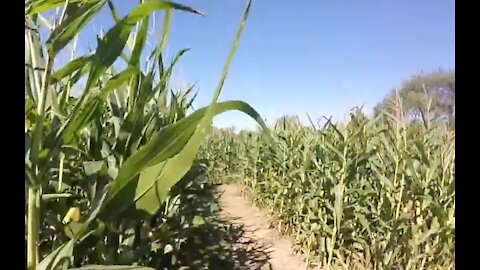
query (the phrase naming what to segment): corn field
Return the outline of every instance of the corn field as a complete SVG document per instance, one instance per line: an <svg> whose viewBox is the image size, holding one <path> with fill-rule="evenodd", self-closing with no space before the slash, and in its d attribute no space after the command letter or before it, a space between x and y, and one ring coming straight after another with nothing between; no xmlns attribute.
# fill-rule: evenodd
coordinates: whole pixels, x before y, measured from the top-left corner
<svg viewBox="0 0 480 270"><path fill-rule="evenodd" d="M233 182L243 185L260 208L268 210L274 218L277 229L295 239L297 251L306 255L311 266L359 269L455 269L455 133L440 121L410 122L406 118L398 100L392 104L392 110L370 119L357 110L348 123L305 126L286 118L270 130L256 110L243 101L218 101L249 13L251 1L247 2L218 84L208 105L194 111L194 85L181 89L172 89L171 80L174 68L189 49L179 50L170 60L165 56L174 12L184 12L196 16L204 16L199 10L169 1L156 0L142 1L122 17L111 0L30 0L25 2L25 268L29 270L84 269L234 269L235 263L234 241L219 218L218 194L214 192L216 185ZM212 118L232 109L250 116L262 128L255 132L212 129ZM104 9L109 10L114 25L106 31L98 33L96 47L80 54L77 49L80 33ZM147 47L155 11L163 14L159 40L153 46ZM78 96L71 94L75 88L81 90Z"/></svg>
<svg viewBox="0 0 480 270"><path fill-rule="evenodd" d="M359 111L355 112L348 123L334 124L328 121L323 127L304 127L293 121L279 121L275 127L275 144L266 144L262 133L243 131L237 134L231 130L218 130L211 135L201 153L209 160L209 173L212 179L221 182L234 182L245 186L255 203L262 209L266 209L277 222L276 228L294 239L299 251L306 255L312 265L325 266L338 266L344 269L455 269L455 133L440 122L408 123L403 114L401 106L392 105L394 114L386 113L370 120Z"/></svg>

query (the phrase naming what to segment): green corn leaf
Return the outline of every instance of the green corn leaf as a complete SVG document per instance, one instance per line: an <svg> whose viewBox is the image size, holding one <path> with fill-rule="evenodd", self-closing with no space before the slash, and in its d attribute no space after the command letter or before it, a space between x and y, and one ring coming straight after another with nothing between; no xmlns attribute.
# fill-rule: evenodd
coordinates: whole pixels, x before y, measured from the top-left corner
<svg viewBox="0 0 480 270"><path fill-rule="evenodd" d="M118 176L112 184L107 202L116 207L106 207L109 213L108 217L116 217L112 211L121 212L130 206L133 201L131 197L126 199L119 195L132 194L135 196L142 191L131 193L136 189L137 185L136 181L131 181L144 169L146 164L153 166L175 155L175 157L167 161L168 168L163 168L162 172L166 182L159 191L166 194L171 187L188 171L206 135L211 123L213 117L224 109L229 109L229 106L241 106L241 110L251 114L251 116L267 130L266 126L263 121L259 116L248 104L234 100L233 103L223 103L223 107L219 107L217 101L227 75L232 60L238 45L251 5L251 1L249 1L236 35L234 43L230 52L223 70L222 76L213 97L210 105L204 110L199 110L178 122L172 124L158 132L161 136L156 136L152 139L143 147L129 158L120 169ZM156 189L149 188L145 194L153 194L155 200L154 208L158 208L158 200L163 201L164 197L158 195ZM151 199L147 198L148 205L151 206ZM151 209L146 209L147 214Z"/></svg>
<svg viewBox="0 0 480 270"><path fill-rule="evenodd" d="M136 189L135 196L136 208L151 214L158 210L158 209L165 199L171 187L187 173L193 162L196 152L188 152L189 149L183 148L182 151L172 158L163 163L153 166L152 170L155 168L159 173L156 175L151 171L140 174L139 181ZM223 103L218 104L218 108L223 109L219 106L225 104L230 104L229 108L225 108L221 111L216 111L216 114L231 110L235 109L243 112L249 115L253 118L266 130L266 126L260 118L255 118L258 114L249 106L245 103L237 101L236 103ZM185 147L187 147L191 140L189 140Z"/></svg>
<svg viewBox="0 0 480 270"><path fill-rule="evenodd" d="M337 156L340 162L343 162L344 159L343 154L342 152L330 143L326 141L324 141L321 146L323 148L327 151L329 150L334 152Z"/></svg>
<svg viewBox="0 0 480 270"><path fill-rule="evenodd" d="M91 1L86 3L82 5L77 5L74 3L69 4L66 9L65 13L66 17L59 26L58 26L52 31L48 40L47 41L47 47L52 51L53 55L55 55L68 44L99 11L103 7L107 0L100 0L98 1Z"/></svg>
<svg viewBox="0 0 480 270"><path fill-rule="evenodd" d="M86 55L77 58L71 61L67 64L52 74L52 82L54 83L59 81L68 76L70 76L76 71L81 69L87 65L89 65L92 58L92 55Z"/></svg>
<svg viewBox="0 0 480 270"><path fill-rule="evenodd" d="M26 11L25 14L30 16L35 14L42 13L49 10L57 8L66 4L66 0L39 0L35 1L30 1L30 2ZM70 0L69 3L85 2L85 0Z"/></svg>
<svg viewBox="0 0 480 270"><path fill-rule="evenodd" d="M108 6L111 12L113 18L115 22L115 23L119 23L121 19L120 20L120 16L119 16L117 11L116 10L111 0L108 0Z"/></svg>
<svg viewBox="0 0 480 270"><path fill-rule="evenodd" d="M364 230L366 230L368 232L369 236L371 236L371 232L370 228L369 223L366 218L362 213L355 213L355 215L362 226Z"/></svg>
<svg viewBox="0 0 480 270"><path fill-rule="evenodd" d="M105 163L104 161L89 161L83 163L84 170L86 175L92 175L96 173L101 170Z"/></svg>
<svg viewBox="0 0 480 270"><path fill-rule="evenodd" d="M97 99L92 99L89 103L85 105L77 115L71 115L64 128L59 132L59 136L57 138L57 145L62 141L67 144L71 142L77 132L79 131L89 123L95 119L99 118L103 109L103 103L100 99L96 98Z"/></svg>
<svg viewBox="0 0 480 270"><path fill-rule="evenodd" d="M345 141L345 137L343 133L341 132L340 131L335 124L332 123L330 119L327 119L329 126L333 128L336 133L338 134L341 139L341 141Z"/></svg>
<svg viewBox="0 0 480 270"><path fill-rule="evenodd" d="M105 34L105 36L98 45L95 55L93 59L93 63L85 89L86 93L92 85L115 61L121 54L130 35L133 26L139 21L150 15L153 11L163 9L175 9L189 12L197 14L201 14L199 12L192 8L182 5L166 1L152 0L143 3L135 8L118 23Z"/></svg>
<svg viewBox="0 0 480 270"><path fill-rule="evenodd" d="M73 254L73 250L74 244L76 240L72 239L65 243L60 246L41 261L37 266L36 270L52 270L59 269L63 265L68 267L70 261Z"/></svg>
<svg viewBox="0 0 480 270"><path fill-rule="evenodd" d="M416 147L419 151L422 162L428 166L430 166L430 164L425 148L425 144L422 142L418 140L415 140L414 143Z"/></svg>
<svg viewBox="0 0 480 270"><path fill-rule="evenodd" d="M165 12L162 32L161 39L157 46L152 52L149 58L154 60L154 62L158 62L159 74L160 78L164 77L163 76L163 68L162 55L162 51L166 45L168 41L170 31L171 27L172 17L172 11L170 10L166 10Z"/></svg>
<svg viewBox="0 0 480 270"><path fill-rule="evenodd" d="M101 91L98 96L100 98L105 100L112 91L116 89L131 78L133 76L137 75L138 71L138 69L134 67L128 67L128 68L121 72L117 74L108 80L105 86Z"/></svg>
<svg viewBox="0 0 480 270"><path fill-rule="evenodd" d="M145 196L136 208L145 210L150 213L159 207L159 202L164 200L168 191L189 169L196 153L188 152L192 156L186 156L183 160L182 157L186 154L181 155L197 128L202 118L206 114L207 108L203 108L198 110L187 117L162 129L141 148L128 159L124 163L120 169L118 176L112 184L109 195L110 206L107 206L108 216L110 216L123 211L135 202ZM268 132L265 124L256 111L247 104L241 101L229 101L217 104L215 115L231 110L238 110L248 114L253 118ZM157 189L152 189L157 181L159 182L158 186L163 188L157 192ZM141 172L140 181L134 177ZM175 156L174 160L168 160L166 164L162 162ZM160 172L163 173L158 180ZM165 178L164 182L160 181Z"/></svg>
<svg viewBox="0 0 480 270"><path fill-rule="evenodd" d="M141 54L144 48L147 38L148 29L149 21L147 16L146 18L144 18L140 27L136 35L135 43L130 59L129 65L139 68L139 66Z"/></svg>
<svg viewBox="0 0 480 270"><path fill-rule="evenodd" d="M63 142L67 144L70 143L76 133L81 129L87 125L94 119L98 119L103 106L104 101L111 92L119 86L125 82L132 76L136 73L136 68L127 68L127 69L108 80L105 86L97 96L90 99L80 111L78 114L71 114L69 119L61 131L57 139L57 143L63 140Z"/></svg>
<svg viewBox="0 0 480 270"><path fill-rule="evenodd" d="M383 174L380 171L372 162L371 164L371 168L375 173L378 178L380 178L381 182L385 184L390 190L394 190L394 186L390 179L389 179Z"/></svg>

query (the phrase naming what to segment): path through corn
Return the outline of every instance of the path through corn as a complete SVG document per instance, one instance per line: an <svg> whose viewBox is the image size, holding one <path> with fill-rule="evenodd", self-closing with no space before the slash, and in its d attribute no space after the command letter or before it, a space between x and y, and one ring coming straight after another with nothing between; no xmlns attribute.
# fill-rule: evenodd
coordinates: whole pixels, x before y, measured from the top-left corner
<svg viewBox="0 0 480 270"><path fill-rule="evenodd" d="M236 185L231 184L221 186L219 190L222 194L220 198L221 217L237 228L234 230L240 233L235 246L240 262L240 269L258 269L264 270L268 269L277 270L306 270L306 265L302 256L298 255L292 253L292 243L286 238L281 236L277 230L271 226L270 219L257 208L253 206L246 200L241 187Z"/></svg>

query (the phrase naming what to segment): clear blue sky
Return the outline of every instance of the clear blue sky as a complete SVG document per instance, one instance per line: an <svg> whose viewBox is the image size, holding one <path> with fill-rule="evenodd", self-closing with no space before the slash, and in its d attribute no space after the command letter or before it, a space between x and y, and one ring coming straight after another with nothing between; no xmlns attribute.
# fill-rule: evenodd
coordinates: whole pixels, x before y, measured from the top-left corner
<svg viewBox="0 0 480 270"><path fill-rule="evenodd" d="M327 115L340 120L356 105L363 105L367 113L391 89L418 71L439 68L455 68L455 0L391 0L371 0L367 1L349 0L313 0L281 1L254 0L250 16L220 99L240 99L248 102L270 121L286 114L298 114L302 120L308 112L314 119ZM181 60L175 79L187 82L198 82L199 93L196 106L206 105L212 96L245 6L246 0L180 0L179 3L193 6L205 12L206 18L178 12L174 14L169 50L171 56L180 48L192 48ZM216 118L215 126L255 127L254 121L235 111ZM90 25L84 36L94 45L93 31L98 32L101 26L105 29L111 26L111 16L106 9L95 22ZM138 1L114 1L122 16L127 13ZM157 26L152 40L156 43L161 29ZM156 24L161 25L162 13L156 15Z"/></svg>

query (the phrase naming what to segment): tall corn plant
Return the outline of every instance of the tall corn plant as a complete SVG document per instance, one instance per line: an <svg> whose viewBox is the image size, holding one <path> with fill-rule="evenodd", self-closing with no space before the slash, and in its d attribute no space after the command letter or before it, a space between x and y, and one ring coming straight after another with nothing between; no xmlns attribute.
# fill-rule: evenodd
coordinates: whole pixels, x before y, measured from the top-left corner
<svg viewBox="0 0 480 270"><path fill-rule="evenodd" d="M209 106L186 115L192 100L172 94L168 105L168 83L173 67L185 50L180 51L170 65L165 66L162 51L168 38L172 9L199 14L195 9L171 2L155 0L142 2L123 18L119 18L112 3L108 3L116 24L100 38L95 52L75 58L61 68L54 70L54 64L60 51L72 42L80 31L106 5L108 0L78 1L37 0L26 3L25 18L26 61L25 82L26 113L25 128L25 174L27 193L27 269L66 269L76 263L92 263L75 259L93 251L105 240L103 235L117 224L129 228L127 218L137 224L152 217L164 202L171 187L182 178L189 169L215 115L230 110L239 110L253 117L262 127L267 128L256 111L247 104L240 101L217 102L250 9L250 0L243 16L217 88ZM150 56L151 65L145 72L141 68L141 56L145 46L149 18L154 10L167 10L162 38ZM55 225L50 254L39 252L42 216L52 218ZM53 9L58 11L46 42L40 40L38 21L44 13ZM83 78L87 79L82 94L77 98L70 96L70 89ZM125 47L135 25L138 29L134 34L134 44L129 56ZM127 68L118 73L112 65L121 59L127 63ZM85 188L76 194L70 189L75 185ZM65 198L74 206L69 208ZM106 259L107 264L117 263ZM102 255L101 247L96 250ZM121 264L132 260L125 259ZM63 234L57 230L66 230Z"/></svg>

